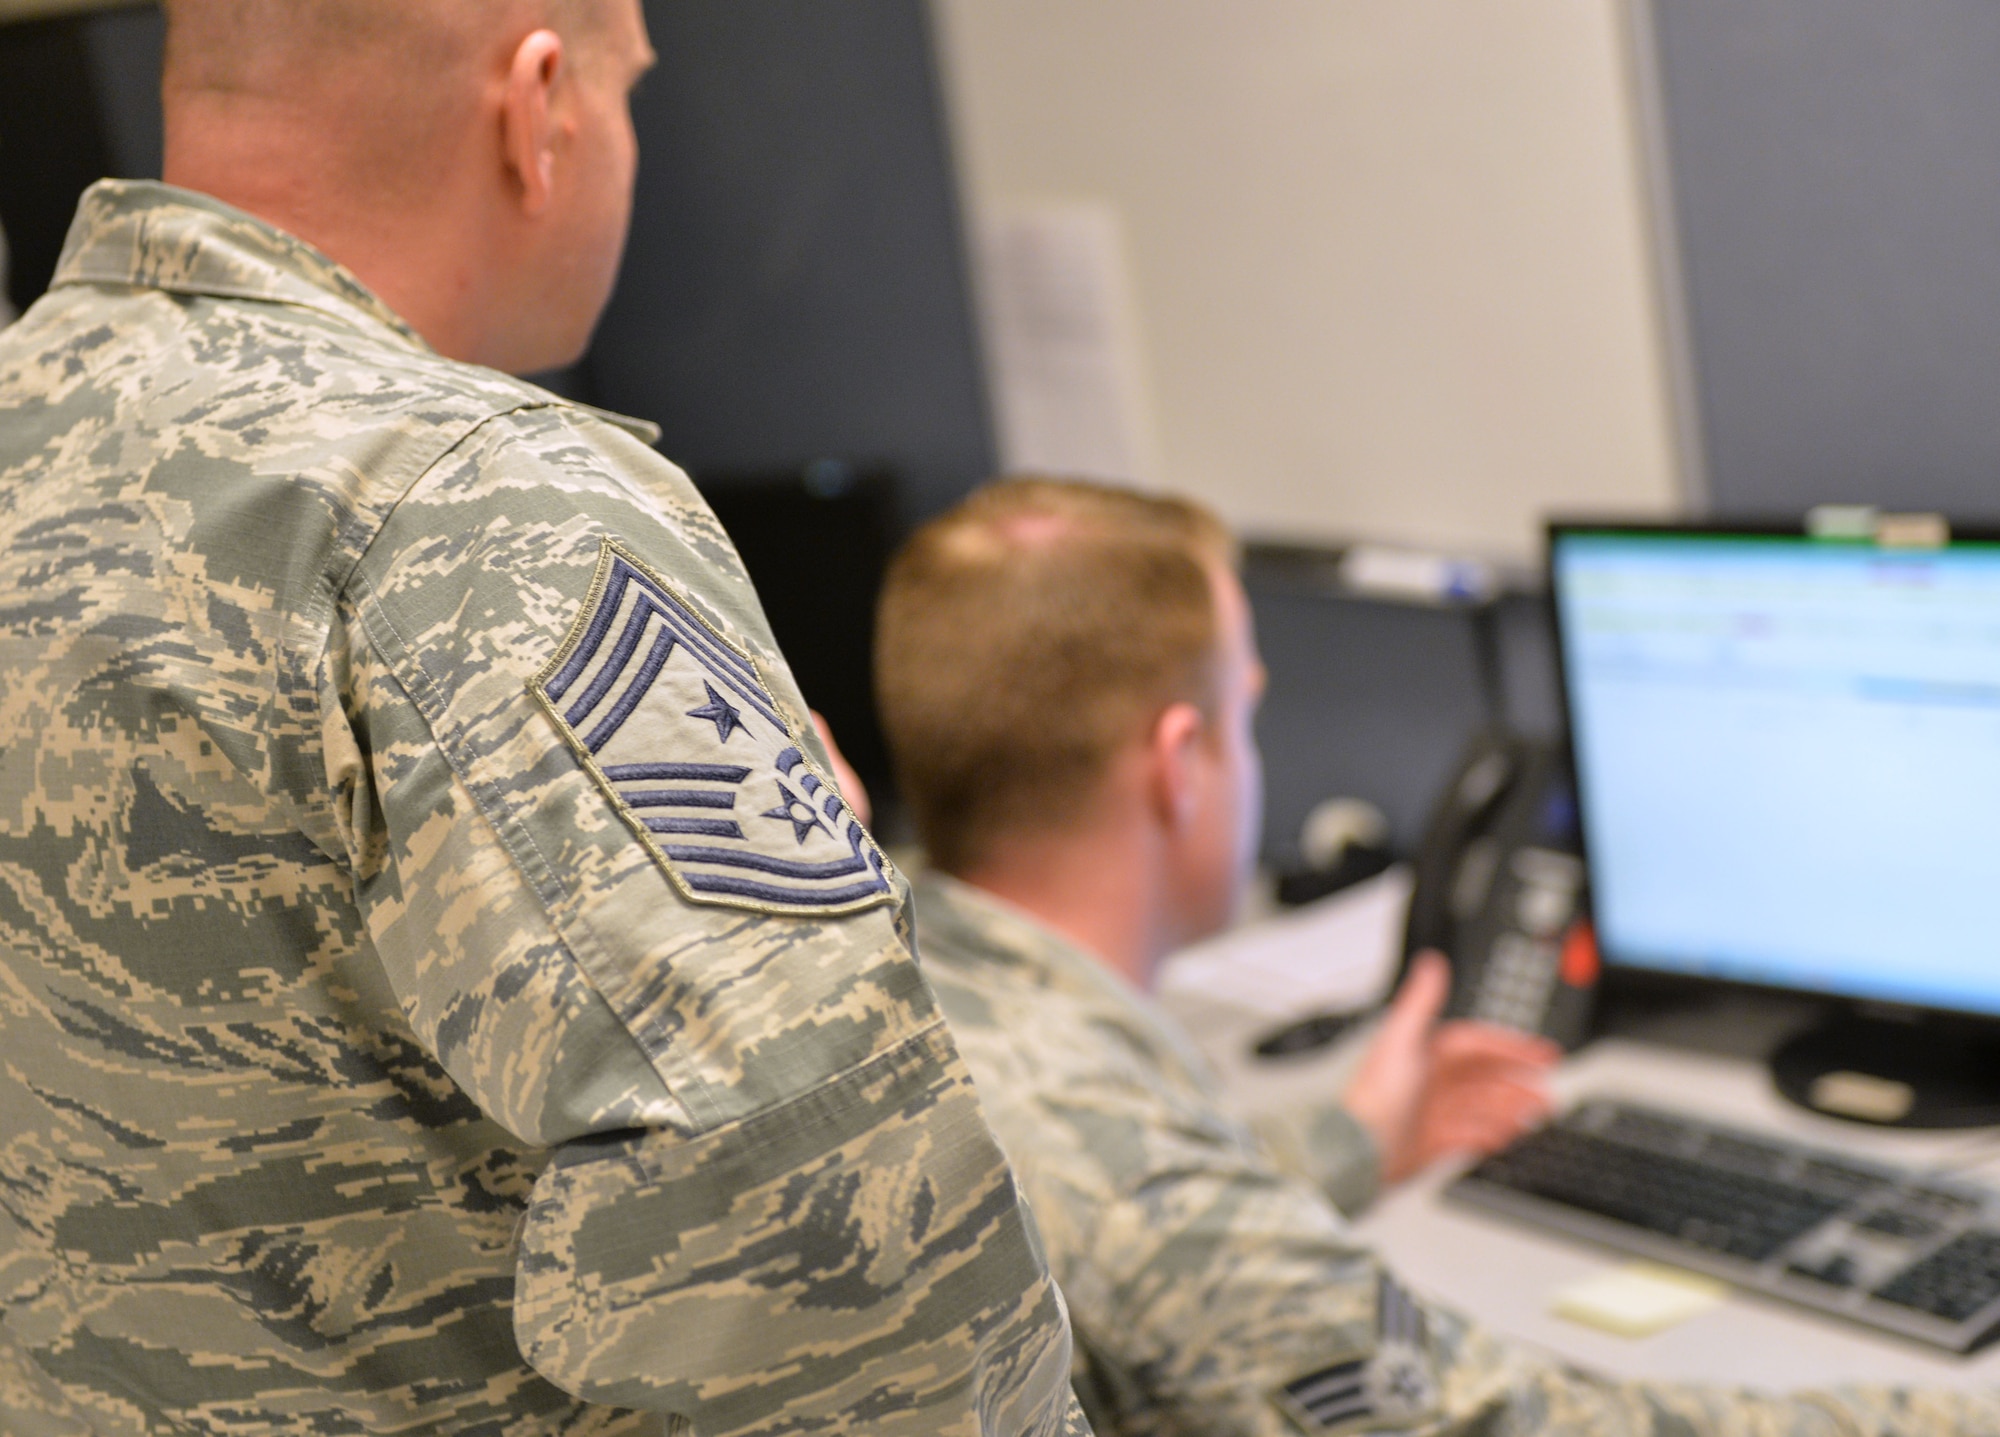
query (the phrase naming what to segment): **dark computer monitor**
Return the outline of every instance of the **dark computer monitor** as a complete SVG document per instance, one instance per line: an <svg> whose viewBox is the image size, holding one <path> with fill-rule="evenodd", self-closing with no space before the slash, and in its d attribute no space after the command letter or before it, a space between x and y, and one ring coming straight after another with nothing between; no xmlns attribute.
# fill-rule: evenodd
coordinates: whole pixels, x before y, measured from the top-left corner
<svg viewBox="0 0 2000 1437"><path fill-rule="evenodd" d="M1601 950L1613 968L1819 995L1838 1002L1841 1018L1773 1059L1782 1089L1809 1101L1832 1069L1885 1078L1912 1092L1907 1121L2000 1116L2000 1072L1992 1041L2000 1025L2000 679L2000 536L1958 537L1926 548L1811 537L1799 530L1557 525L1550 532L1551 579L1594 914Z"/></svg>

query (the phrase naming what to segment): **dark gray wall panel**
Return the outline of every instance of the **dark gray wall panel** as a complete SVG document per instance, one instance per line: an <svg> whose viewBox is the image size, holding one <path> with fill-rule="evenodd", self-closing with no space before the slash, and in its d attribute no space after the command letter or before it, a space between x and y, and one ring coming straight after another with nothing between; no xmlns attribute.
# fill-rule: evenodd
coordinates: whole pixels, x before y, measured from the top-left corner
<svg viewBox="0 0 2000 1437"><path fill-rule="evenodd" d="M101 177L158 178L160 166L161 132L158 79L164 25L156 7L141 7L0 25L0 225L8 234L13 258L8 290L21 308L40 296L51 274L81 191Z"/></svg>
<svg viewBox="0 0 2000 1437"><path fill-rule="evenodd" d="M1260 576L1253 565L1245 577L1271 682L1256 727L1266 766L1267 797L1263 855L1280 867L1296 863L1298 829L1313 805L1330 796L1356 796L1377 804L1390 820L1393 846L1404 853L1415 849L1432 806L1467 742L1493 719L1482 679L1475 622L1470 612L1346 596Z"/></svg>
<svg viewBox="0 0 2000 1437"><path fill-rule="evenodd" d="M164 19L156 5L145 4L98 14L83 22L109 145L110 173L123 178L158 179L162 166L163 134L159 82L164 46Z"/></svg>
<svg viewBox="0 0 2000 1437"><path fill-rule="evenodd" d="M924 0L655 0L645 8L661 63L636 100L642 155L632 238L617 293L592 349L586 382L599 403L657 420L666 432L661 448L698 475L792 468L823 454L900 473L914 513L942 508L991 471L994 457Z"/></svg>
<svg viewBox="0 0 2000 1437"><path fill-rule="evenodd" d="M1857 501L2000 516L2000 7L1991 0L1651 0L1655 48L1711 500L1719 512L1794 512L1819 501Z"/></svg>
<svg viewBox="0 0 2000 1437"><path fill-rule="evenodd" d="M1564 719L1552 606L1546 592L1511 592L1501 596L1491 614L1500 689L1500 716L1505 726L1518 733L1549 739L1563 733Z"/></svg>
<svg viewBox="0 0 2000 1437"><path fill-rule="evenodd" d="M940 509L992 471L994 457L926 6L917 0L647 0L647 19L662 60L634 104L642 151L633 227L621 281L586 364L555 378L558 388L662 423L665 451L704 478L795 469L822 455L898 473L911 513ZM40 293L80 189L101 175L157 176L160 159L158 76L162 23L154 6L0 28L0 217L16 241L15 293L25 302Z"/></svg>

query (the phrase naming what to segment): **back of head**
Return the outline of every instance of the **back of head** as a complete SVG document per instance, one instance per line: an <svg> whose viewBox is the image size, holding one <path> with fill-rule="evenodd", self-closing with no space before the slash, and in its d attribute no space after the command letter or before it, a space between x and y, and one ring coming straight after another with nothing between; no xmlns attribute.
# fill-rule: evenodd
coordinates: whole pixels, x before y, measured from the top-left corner
<svg viewBox="0 0 2000 1437"><path fill-rule="evenodd" d="M252 115L268 133L278 117L301 116L315 145L314 159L336 156L368 172L362 180L379 195L413 194L457 157L447 130L471 111L497 62L526 31L542 24L570 31L604 7L589 0L165 0L167 41L162 85L170 170L191 128L187 118L231 106Z"/></svg>
<svg viewBox="0 0 2000 1437"><path fill-rule="evenodd" d="M307 241L345 265L443 354L521 372L568 363L581 352L614 280L629 215L636 146L626 102L631 84L651 59L638 0L165 0L168 20L163 96L168 181L217 197Z"/></svg>
<svg viewBox="0 0 2000 1437"><path fill-rule="evenodd" d="M338 63L357 50L387 55L393 47L450 45L455 36L504 15L510 2L482 5L474 0L197 0L164 0L167 28L166 84L169 89L252 91L299 78L297 72L314 62ZM433 47L416 58L434 63L452 56Z"/></svg>
<svg viewBox="0 0 2000 1437"><path fill-rule="evenodd" d="M457 103L493 49L522 18L542 8L525 0L224 0L165 0L167 39L162 87L171 148L177 121L190 103L263 101L310 109L319 97L363 89L375 102L364 108L344 104L334 120L341 129L357 133L401 131L410 162L419 163L429 121Z"/></svg>
<svg viewBox="0 0 2000 1437"><path fill-rule="evenodd" d="M1213 703L1218 627L1210 570L1234 563L1234 543L1214 514L1185 500L1079 481L1021 477L992 483L919 530L891 563L880 604L877 638L877 694L900 785L933 860L946 871L963 872L982 861L997 841L1071 824L1085 811L1112 758L1172 702Z"/></svg>
<svg viewBox="0 0 2000 1437"><path fill-rule="evenodd" d="M204 91L277 93L337 66L360 64L375 67L371 79L386 91L400 74L428 75L435 81L447 80L483 48L529 26L548 26L576 39L604 25L608 10L601 0L163 0L168 27L164 86L171 94Z"/></svg>

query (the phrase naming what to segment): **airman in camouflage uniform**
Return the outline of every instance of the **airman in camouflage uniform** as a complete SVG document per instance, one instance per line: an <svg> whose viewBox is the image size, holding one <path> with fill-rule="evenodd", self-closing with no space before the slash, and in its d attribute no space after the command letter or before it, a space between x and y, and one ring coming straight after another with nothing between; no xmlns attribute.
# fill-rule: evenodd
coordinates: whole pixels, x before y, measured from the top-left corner
<svg viewBox="0 0 2000 1437"><path fill-rule="evenodd" d="M1120 972L1014 904L932 868L915 881L922 963L1032 1206L1076 1329L1078 1390L1099 1433L1268 1437L1362 1433L1478 1434L1482 1437L1921 1437L2000 1433L2000 1396L1848 1389L1775 1397L1737 1390L1607 1381L1529 1354L1408 1293L1356 1237L1316 1182L1279 1164L1257 1136L1227 1114L1212 1077L1190 1043ZM1004 494L995 504L994 531L1017 551L1001 561L1011 575L1034 571L1023 547L1052 546L1056 519L1030 526ZM923 700L897 691L909 663L883 654L884 718L895 741ZM883 613L885 637L910 637L917 585L899 598L894 570ZM992 668L1005 646L982 642L970 664L985 671L982 693L1002 692L1010 676ZM999 617L1033 615L1054 625L1058 610L1022 593ZM960 537L958 559L975 553L992 536ZM930 615L945 628L964 615Z"/></svg>
<svg viewBox="0 0 2000 1437"><path fill-rule="evenodd" d="M494 371L441 357L351 273L298 239L214 199L159 184L104 183L86 194L51 292L0 338L0 1427L12 1437L156 1433L585 1433L676 1432L1078 1433L1065 1315L1011 1176L912 956L904 883L845 809L739 560L686 478L649 449L644 426L592 412Z"/></svg>
<svg viewBox="0 0 2000 1437"><path fill-rule="evenodd" d="M1009 906L940 873L920 875L915 896L924 968L1032 1206L1077 1332L1077 1386L1098 1432L1263 1437L1365 1432L1478 1433L1486 1437L1977 1437L2000 1431L2000 1398L1982 1393L1912 1393L1848 1389L1781 1398L1715 1388L1610 1382L1532 1357L1401 1289L1314 1183L1279 1166L1253 1133L1229 1116L1198 1055L1169 1021L1101 963Z"/></svg>

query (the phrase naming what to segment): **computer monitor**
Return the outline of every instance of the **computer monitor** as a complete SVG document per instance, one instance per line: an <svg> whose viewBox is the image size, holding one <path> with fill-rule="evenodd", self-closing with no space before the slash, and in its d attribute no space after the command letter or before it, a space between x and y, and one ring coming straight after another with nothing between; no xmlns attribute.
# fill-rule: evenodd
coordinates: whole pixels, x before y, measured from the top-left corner
<svg viewBox="0 0 2000 1437"><path fill-rule="evenodd" d="M1960 538L1922 548L1769 529L1552 525L1550 555L1560 654L1597 937L1610 966L1799 992L1918 1014L2000 1018L2000 537ZM1850 1006L1847 1019L1774 1060L1784 1090L1824 1108L1831 1093L1826 1075L1847 1070L1909 1090L1905 1122L2000 1105L2000 1071L1987 1048L1906 1021L1861 1023Z"/></svg>

